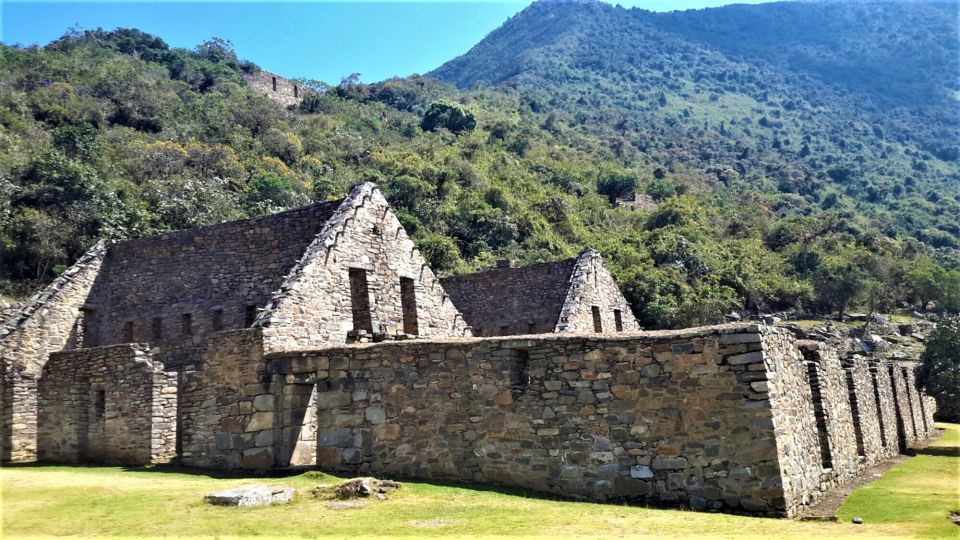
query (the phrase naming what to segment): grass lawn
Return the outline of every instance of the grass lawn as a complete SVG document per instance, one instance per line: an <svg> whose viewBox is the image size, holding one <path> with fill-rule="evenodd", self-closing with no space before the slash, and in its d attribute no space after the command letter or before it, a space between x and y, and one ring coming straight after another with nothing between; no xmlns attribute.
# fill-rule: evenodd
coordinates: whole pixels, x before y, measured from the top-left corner
<svg viewBox="0 0 960 540"><path fill-rule="evenodd" d="M303 489L339 480L335 477L315 473L279 479L257 479L215 476L172 469L126 469L118 467L18 466L1 468L3 538L71 535L144 537L313 536L324 535L348 538L372 536L525 536L606 538L645 535L661 537L847 537L870 538L914 536L959 538L960 529L946 518L950 510L960 510L960 425L946 425L947 434L922 454L890 470L883 478L855 492L840 511L842 523L819 523L550 500L519 492L471 486L450 486L408 481L385 502L371 501L363 508L333 510L302 492L291 505L252 509L213 507L203 502L203 494L228 487L254 483L285 485ZM853 516L862 516L866 523L860 526L849 523Z"/></svg>

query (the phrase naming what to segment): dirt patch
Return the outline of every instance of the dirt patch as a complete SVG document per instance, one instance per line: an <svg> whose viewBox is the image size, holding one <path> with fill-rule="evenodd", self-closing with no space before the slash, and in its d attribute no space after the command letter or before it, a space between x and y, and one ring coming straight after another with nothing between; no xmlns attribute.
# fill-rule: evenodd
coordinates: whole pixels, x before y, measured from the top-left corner
<svg viewBox="0 0 960 540"><path fill-rule="evenodd" d="M433 528L438 527L442 527L456 524L456 522L452 520L440 519L433 519L429 520L411 521L410 523L415 526L420 527Z"/></svg>

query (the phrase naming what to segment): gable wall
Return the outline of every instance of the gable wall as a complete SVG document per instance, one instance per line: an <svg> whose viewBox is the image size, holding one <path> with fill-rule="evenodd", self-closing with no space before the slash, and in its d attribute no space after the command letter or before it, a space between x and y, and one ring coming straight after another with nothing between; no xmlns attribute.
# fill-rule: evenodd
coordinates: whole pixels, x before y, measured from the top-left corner
<svg viewBox="0 0 960 540"><path fill-rule="evenodd" d="M584 333L593 333L595 330L592 306L599 307L602 331L606 333L616 332L614 309L620 310L624 332L639 331L640 327L630 307L606 266L600 254L593 250L586 250L578 258L570 279L567 295L554 331L559 332Z"/></svg>
<svg viewBox="0 0 960 540"><path fill-rule="evenodd" d="M76 347L80 311L101 268L106 249L104 243L98 243L48 287L36 295L0 329L0 461L29 461L36 458L37 417L37 381L50 353Z"/></svg>
<svg viewBox="0 0 960 540"><path fill-rule="evenodd" d="M345 343L349 332L354 330L349 272L351 268L366 270L370 312L375 333L394 335L403 331L400 278L411 278L415 284L419 337L469 336L469 329L461 316L389 207L385 197L371 184L365 184L354 189L307 251L302 263L292 271L261 317L266 351L293 350Z"/></svg>

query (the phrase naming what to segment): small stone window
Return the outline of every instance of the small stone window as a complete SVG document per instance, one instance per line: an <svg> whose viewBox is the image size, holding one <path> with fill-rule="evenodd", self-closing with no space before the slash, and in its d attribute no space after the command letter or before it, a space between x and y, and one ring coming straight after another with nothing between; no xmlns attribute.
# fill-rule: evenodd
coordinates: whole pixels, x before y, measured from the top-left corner
<svg viewBox="0 0 960 540"><path fill-rule="evenodd" d="M622 313L620 309L614 309L613 312L614 313L615 327L617 332L623 332L623 326Z"/></svg>
<svg viewBox="0 0 960 540"><path fill-rule="evenodd" d="M257 310L256 309L256 305L247 305L245 308L245 314L244 319L245 323L245 327L251 327L254 323L256 319Z"/></svg>
<svg viewBox="0 0 960 540"><path fill-rule="evenodd" d="M103 418L105 414L106 402L105 389L95 389L94 392L94 417L99 420Z"/></svg>
<svg viewBox="0 0 960 540"><path fill-rule="evenodd" d="M293 86L294 97L297 98L299 97L299 93L298 86L296 85Z"/></svg>
<svg viewBox="0 0 960 540"><path fill-rule="evenodd" d="M125 343L131 343L135 341L134 332L134 321L127 321L124 323L123 334L123 339Z"/></svg>
<svg viewBox="0 0 960 540"><path fill-rule="evenodd" d="M532 322L528 322L527 329L528 334L533 334L537 333L536 328L536 323Z"/></svg>
<svg viewBox="0 0 960 540"><path fill-rule="evenodd" d="M602 333L602 323L600 309L598 306L592 306L591 308L593 321L594 331L596 333Z"/></svg>
<svg viewBox="0 0 960 540"><path fill-rule="evenodd" d="M272 90L275 92L277 92L277 79L276 77L272 77Z"/></svg>
<svg viewBox="0 0 960 540"><path fill-rule="evenodd" d="M163 335L162 330L162 318L158 317L152 319L152 336L154 340L158 340L162 339Z"/></svg>
<svg viewBox="0 0 960 540"><path fill-rule="evenodd" d="M353 327L355 331L365 331L370 334L373 334L372 324L370 300L366 269L349 268L349 280L352 311Z"/></svg>
<svg viewBox="0 0 960 540"><path fill-rule="evenodd" d="M214 332L219 331L223 329L223 309L215 309L212 313L212 328Z"/></svg>
<svg viewBox="0 0 960 540"><path fill-rule="evenodd" d="M417 306L415 288L415 283L413 279L400 277L401 299L401 303L403 322L403 330L405 334L418 335L418 329Z"/></svg>
<svg viewBox="0 0 960 540"><path fill-rule="evenodd" d="M187 314L182 314L181 319L182 333L185 335L193 335L192 314L186 313Z"/></svg>

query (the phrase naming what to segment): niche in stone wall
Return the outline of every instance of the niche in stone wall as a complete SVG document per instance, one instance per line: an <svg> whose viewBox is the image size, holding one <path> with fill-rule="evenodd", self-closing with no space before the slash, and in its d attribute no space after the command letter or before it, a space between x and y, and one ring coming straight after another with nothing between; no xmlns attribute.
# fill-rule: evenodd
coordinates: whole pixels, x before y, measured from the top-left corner
<svg viewBox="0 0 960 540"><path fill-rule="evenodd" d="M512 396L515 400L525 393L530 384L529 361L529 354L527 350L521 349L511 349L511 356L508 360L509 374L509 385Z"/></svg>
<svg viewBox="0 0 960 540"><path fill-rule="evenodd" d="M594 333L602 333L602 323L600 309L598 306L592 306L591 308L593 321Z"/></svg>
<svg viewBox="0 0 960 540"><path fill-rule="evenodd" d="M617 332L622 332L623 328L622 311L619 309L615 309L613 310L615 322L615 328Z"/></svg>

